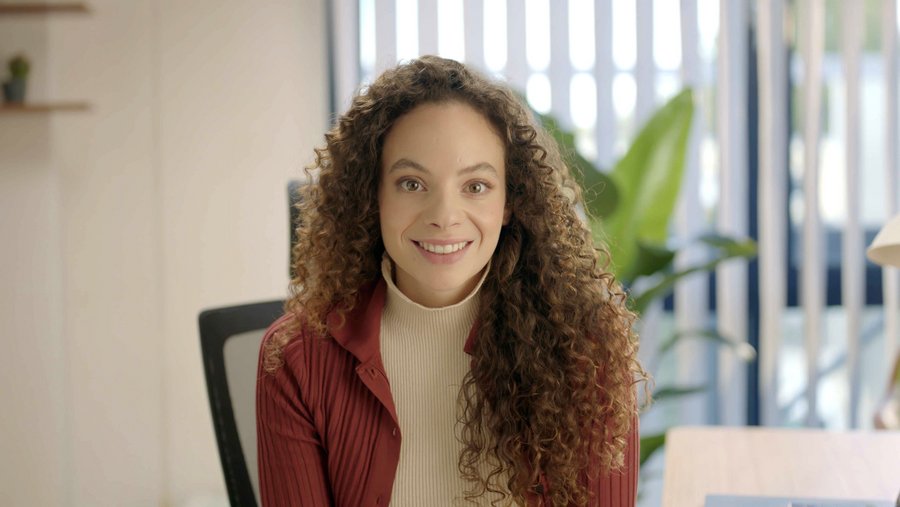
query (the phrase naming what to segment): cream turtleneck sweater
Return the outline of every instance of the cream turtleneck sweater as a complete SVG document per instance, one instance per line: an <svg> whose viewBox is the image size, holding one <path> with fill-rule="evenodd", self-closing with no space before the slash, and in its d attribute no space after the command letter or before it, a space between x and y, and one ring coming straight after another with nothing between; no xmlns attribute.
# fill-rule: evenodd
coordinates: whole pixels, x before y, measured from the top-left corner
<svg viewBox="0 0 900 507"><path fill-rule="evenodd" d="M391 505L403 506L442 505L464 505L464 492L468 485L460 476L457 464L462 445L458 438L456 429L458 397L463 379L469 369L471 359L462 349L477 315L480 288L487 273L487 268L473 291L459 303L442 308L428 308L412 301L397 288L393 280L393 263L386 254L382 264L382 273L387 285L386 299L381 322L380 345L383 361L398 415L402 438L399 464L393 488Z"/></svg>

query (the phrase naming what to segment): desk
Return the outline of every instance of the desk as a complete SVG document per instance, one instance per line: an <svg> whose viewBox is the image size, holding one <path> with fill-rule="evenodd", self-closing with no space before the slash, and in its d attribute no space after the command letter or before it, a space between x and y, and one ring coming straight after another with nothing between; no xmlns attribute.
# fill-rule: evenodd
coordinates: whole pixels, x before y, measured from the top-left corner
<svg viewBox="0 0 900 507"><path fill-rule="evenodd" d="M900 431L842 432L811 429L794 429L747 427L681 427L670 430L667 435L662 507L703 507L707 494L722 494L895 500L900 489Z"/></svg>

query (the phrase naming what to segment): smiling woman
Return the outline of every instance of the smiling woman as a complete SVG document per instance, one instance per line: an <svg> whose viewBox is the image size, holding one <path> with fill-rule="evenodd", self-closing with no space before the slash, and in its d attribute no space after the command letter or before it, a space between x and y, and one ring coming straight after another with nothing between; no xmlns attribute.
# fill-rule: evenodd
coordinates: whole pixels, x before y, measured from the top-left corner
<svg viewBox="0 0 900 507"><path fill-rule="evenodd" d="M397 120L385 139L382 157L382 173L378 194L381 233L385 249L395 264L394 279L399 290L416 303L429 307L446 306L457 303L471 292L494 252L503 226L507 220L505 190L504 145L485 117L463 102L454 102L422 105Z"/></svg>
<svg viewBox="0 0 900 507"><path fill-rule="evenodd" d="M452 60L424 57L386 72L359 95L326 137L303 197L291 292L284 314L268 331L261 350L257 397L260 492L264 505L448 505L497 502L501 504L625 506L635 503L638 460L636 383L647 378L636 359L636 341L622 291L600 261L609 257L594 247L589 229L577 214L582 195L553 144L512 92Z"/></svg>

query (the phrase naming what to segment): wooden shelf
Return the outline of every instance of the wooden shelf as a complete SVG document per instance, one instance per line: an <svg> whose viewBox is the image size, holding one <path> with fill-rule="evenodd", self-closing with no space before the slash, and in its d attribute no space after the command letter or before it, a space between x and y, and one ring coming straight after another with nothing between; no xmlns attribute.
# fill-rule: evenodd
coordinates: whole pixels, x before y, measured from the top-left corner
<svg viewBox="0 0 900 507"><path fill-rule="evenodd" d="M69 2L59 3L37 2L4 2L0 0L0 16L9 15L43 14L56 13L86 13L90 12L89 6L82 2Z"/></svg>
<svg viewBox="0 0 900 507"><path fill-rule="evenodd" d="M91 108L87 102L57 102L55 103L36 103L16 104L0 103L0 115L4 114L21 113L37 113L60 112L78 112L87 111Z"/></svg>
<svg viewBox="0 0 900 507"><path fill-rule="evenodd" d="M81 14L90 12L88 5L83 2L50 2L34 0L30 1L22 1L0 0L0 17L16 15L43 15L55 13L72 13ZM77 101L67 101L68 102L32 103L17 104L0 102L0 115L11 114L22 114L60 112L78 112L90 110L89 103Z"/></svg>

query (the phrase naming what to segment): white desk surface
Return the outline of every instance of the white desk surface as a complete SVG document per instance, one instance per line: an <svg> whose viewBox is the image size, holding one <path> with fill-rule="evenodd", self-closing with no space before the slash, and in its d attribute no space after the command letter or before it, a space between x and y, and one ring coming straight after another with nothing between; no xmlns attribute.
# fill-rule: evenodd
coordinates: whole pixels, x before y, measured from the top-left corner
<svg viewBox="0 0 900 507"><path fill-rule="evenodd" d="M681 427L670 430L667 435L662 507L703 507L707 494L814 497L844 499L895 500L900 490L900 431L860 431L846 432L806 429L710 426L706 427Z"/></svg>

